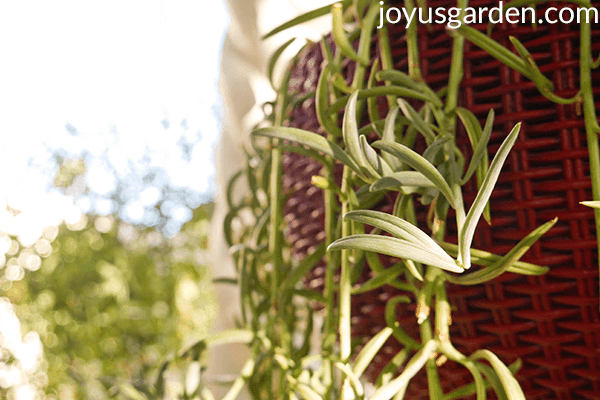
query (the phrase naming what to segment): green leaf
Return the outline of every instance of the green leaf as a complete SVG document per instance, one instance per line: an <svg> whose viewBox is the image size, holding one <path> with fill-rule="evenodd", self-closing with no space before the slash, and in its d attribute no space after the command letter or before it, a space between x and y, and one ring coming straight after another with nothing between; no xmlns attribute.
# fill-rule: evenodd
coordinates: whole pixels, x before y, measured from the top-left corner
<svg viewBox="0 0 600 400"><path fill-rule="evenodd" d="M361 100L376 96L387 96L392 95L406 97L428 102L430 100L423 92L403 87L395 86L379 86L369 89L365 89L359 90L358 100ZM343 109L347 104L350 96L345 96L338 99L331 105L327 111L327 114L332 114L337 113Z"/></svg>
<svg viewBox="0 0 600 400"><path fill-rule="evenodd" d="M437 343L433 340L429 340L425 345L409 362L404 369L404 371L399 376L377 390L369 400L388 400L395 396L399 391L405 389L410 381L425 364L437 347Z"/></svg>
<svg viewBox="0 0 600 400"><path fill-rule="evenodd" d="M275 85L273 79L273 75L276 63L281 55L296 39L297 38L292 38L285 43L276 50L273 54L269 61L268 66L268 77L271 84L274 89Z"/></svg>
<svg viewBox="0 0 600 400"><path fill-rule="evenodd" d="M331 115L327 113L329 106L329 88L328 83L331 72L331 66L327 63L322 69L321 73L318 80L315 96L315 106L318 122L325 130L329 135L337 137L341 135L341 130L333 120ZM328 46L325 43L324 46Z"/></svg>
<svg viewBox="0 0 600 400"><path fill-rule="evenodd" d="M379 176L390 175L393 173L392 169L384 159L382 159L368 143L365 136L361 134L360 138L360 142L361 148L364 154L367 161L371 166L375 170Z"/></svg>
<svg viewBox="0 0 600 400"><path fill-rule="evenodd" d="M341 3L332 4L331 10L332 14L332 36L336 44L343 54L349 58L365 66L369 65L370 59L361 57L357 54L349 40L343 27L343 7Z"/></svg>
<svg viewBox="0 0 600 400"><path fill-rule="evenodd" d="M544 224L531 232L516 245L503 257L492 265L472 273L458 277L451 276L447 279L456 284L465 285L474 285L490 281L508 270L514 263L520 259L539 238L555 225L557 218Z"/></svg>
<svg viewBox="0 0 600 400"><path fill-rule="evenodd" d="M394 190L401 191L405 194L413 193L421 188L435 188L435 185L421 173L416 171L398 171L381 178L371 184L370 189L373 192L383 190Z"/></svg>
<svg viewBox="0 0 600 400"><path fill-rule="evenodd" d="M363 152L358 134L357 113L357 103L358 93L356 90L350 97L343 120L343 141L350 156L363 171L367 172L372 176L378 178L378 175L374 168L368 163Z"/></svg>
<svg viewBox="0 0 600 400"><path fill-rule="evenodd" d="M360 377L380 350L391 335L393 331L391 327L385 327L369 340L358 354L354 362L354 366L353 370L357 377Z"/></svg>
<svg viewBox="0 0 600 400"><path fill-rule="evenodd" d="M507 395L497 374L494 369L484 364L477 362L476 366L481 372L485 376L486 380L493 389L497 396L499 400L508 400Z"/></svg>
<svg viewBox="0 0 600 400"><path fill-rule="evenodd" d="M196 341L182 348L178 353L178 357L182 358L187 356L193 352L198 351L200 352L207 348L213 347L225 344L234 343L250 343L254 338L254 333L250 330L241 330L233 329L217 333L204 339Z"/></svg>
<svg viewBox="0 0 600 400"><path fill-rule="evenodd" d="M600 201L583 201L579 203L585 206L593 208L600 209Z"/></svg>
<svg viewBox="0 0 600 400"><path fill-rule="evenodd" d="M268 38L278 33L300 24L304 23L322 16L327 15L330 11L332 6L337 3L341 3L343 7L346 7L352 3L352 0L342 0L344 1L333 3L328 5L311 11L301 15L277 27L266 34L262 38L263 40Z"/></svg>
<svg viewBox="0 0 600 400"><path fill-rule="evenodd" d="M478 167L487 169L487 157L483 157L487 154L487 146L493 126L494 114L494 110L490 109L486 122L485 128L482 131L475 116L468 110L459 107L456 112L465 127L473 149L473 155L469 167L462 180L460 185L464 185L471 177Z"/></svg>
<svg viewBox="0 0 600 400"><path fill-rule="evenodd" d="M464 270L458 266L454 262L450 262L414 243L404 240L395 238L376 235L355 235L338 239L329 246L328 250L340 250L347 249L368 251L372 251L398 258L404 258L437 267L448 271L460 273Z"/></svg>
<svg viewBox="0 0 600 400"><path fill-rule="evenodd" d="M509 134L500 147L492 162L479 191L465 219L464 224L459 236L459 249L458 262L466 269L470 268L471 263L469 251L477 224L490 197L502 168L505 161L517 138L521 125L519 122Z"/></svg>
<svg viewBox="0 0 600 400"><path fill-rule="evenodd" d="M232 386L225 396L224 396L222 400L235 400L238 396L242 389L246 380L251 376L254 370L255 363L253 359L249 359L244 365L241 372L240 376L235 380Z"/></svg>
<svg viewBox="0 0 600 400"><path fill-rule="evenodd" d="M417 90L422 90L420 84L413 79L407 74L401 71L397 70L383 70L376 73L376 78L381 81L389 81L395 84L403 86Z"/></svg>
<svg viewBox="0 0 600 400"><path fill-rule="evenodd" d="M379 273L374 277L363 283L359 287L353 288L351 292L353 295L362 293L376 289L384 285L389 284L393 281L404 271L405 267L403 264L398 264L394 266L383 271Z"/></svg>
<svg viewBox="0 0 600 400"><path fill-rule="evenodd" d="M309 400L323 400L323 398L313 389L309 386L303 383L296 381L290 376L286 374L287 379L291 382L293 386L300 394L304 399Z"/></svg>
<svg viewBox="0 0 600 400"><path fill-rule="evenodd" d="M288 290L293 289L298 282L322 259L326 252L325 243L322 243L310 254L304 257L304 258L300 263L285 279L282 284L281 288L282 292Z"/></svg>
<svg viewBox="0 0 600 400"><path fill-rule="evenodd" d="M456 31L470 41L510 68L517 71L530 79L531 75L527 67L526 63L518 56L496 41L475 29L464 24L462 24Z"/></svg>
<svg viewBox="0 0 600 400"><path fill-rule="evenodd" d="M397 101L400 108L408 120L412 122L415 127L426 139L427 143L431 143L435 140L436 136L435 134L427 124L414 109L408 102L403 99L398 99Z"/></svg>
<svg viewBox="0 0 600 400"><path fill-rule="evenodd" d="M525 400L525 397L520 386L509 369L499 360L497 356L488 350L479 350L472 354L470 358L474 360L481 359L487 360L497 374L504 389L505 389L508 400Z"/></svg>
<svg viewBox="0 0 600 400"><path fill-rule="evenodd" d="M364 396L364 389L360 381L359 377L349 366L341 362L337 362L333 365L345 374L350 382L357 397L362 399Z"/></svg>
<svg viewBox="0 0 600 400"><path fill-rule="evenodd" d="M360 167L336 144L328 140L322 136L311 132L295 128L285 127L264 127L256 130L251 134L292 141L301 144L330 156L348 166L359 174L362 174Z"/></svg>
<svg viewBox="0 0 600 400"><path fill-rule="evenodd" d="M382 140L386 142L392 143L396 143L395 132L396 121L399 111L399 107L393 107L388 113L385 119L385 122L382 134ZM384 152L382 156L388 163L393 170L397 171L401 169L402 165L397 158L392 156L388 153Z"/></svg>
<svg viewBox="0 0 600 400"><path fill-rule="evenodd" d="M542 275L548 272L550 268L519 261L517 261L506 270L509 272L525 275L530 275L535 276ZM503 258L501 256L481 250L471 248L470 251L472 263L484 266L491 266ZM452 256L455 257L458 255L458 246L456 245L444 242L437 242L440 246Z"/></svg>
<svg viewBox="0 0 600 400"><path fill-rule="evenodd" d="M377 380L377 386L380 387L388 383L396 374L402 365L406 360L410 354L410 348L404 348L393 357L383 369L380 374Z"/></svg>
<svg viewBox="0 0 600 400"><path fill-rule="evenodd" d="M385 231L400 239L411 242L415 245L420 246L422 249L430 252L449 263L455 263L455 260L450 257L435 241L424 232L413 224L393 215L378 211L370 210L357 210L345 214L344 218L359 222L365 224L370 225Z"/></svg>
<svg viewBox="0 0 600 400"><path fill-rule="evenodd" d="M306 289L296 289L292 292L296 295L298 295L305 298L309 300L316 301L322 303L326 303L326 300L322 293L319 292L314 290Z"/></svg>
<svg viewBox="0 0 600 400"><path fill-rule="evenodd" d="M215 278L212 280L213 284L225 284L236 285L239 283L238 278L224 277L218 277L220 278Z"/></svg>
<svg viewBox="0 0 600 400"><path fill-rule="evenodd" d="M402 161L406 163L429 179L446 198L450 204L456 210L459 206L447 182L435 167L428 161L417 153L405 146L397 143L389 143L380 140L373 143L373 147L378 148L391 154L397 157Z"/></svg>

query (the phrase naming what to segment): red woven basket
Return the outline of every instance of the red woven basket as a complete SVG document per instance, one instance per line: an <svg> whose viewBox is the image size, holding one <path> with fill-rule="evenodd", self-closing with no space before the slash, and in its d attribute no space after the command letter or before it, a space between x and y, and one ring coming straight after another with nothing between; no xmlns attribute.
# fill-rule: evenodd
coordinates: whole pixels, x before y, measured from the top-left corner
<svg viewBox="0 0 600 400"><path fill-rule="evenodd" d="M519 140L510 154L491 199L492 225L480 224L472 247L503 255L534 228L557 216L560 222L526 253L522 260L551 267L545 276L529 277L507 273L486 284L468 287L447 284L449 298L453 307L451 337L457 348L467 354L482 348L490 349L508 364L522 358L523 366L517 376L528 399L600 399L600 318L598 296L598 266L593 212L578 202L592 199L584 121L574 105L558 105L543 98L531 81L505 66L467 41L465 49L464 72L459 101L483 122L489 109L495 109L496 117L489 150L494 154L503 139L517 122L523 122ZM505 23L494 26L492 37L510 50L509 34L516 37L529 49L542 72L553 81L558 95L569 98L577 93L579 80L579 24L512 25ZM310 177L319 173L320 166L310 159L287 153L284 158L284 189L290 194L284 210L288 228L286 235L296 255L303 256L324 239L322 191L311 185ZM447 83L451 56L451 38L443 25L418 26L422 74L429 85L438 89ZM387 287L374 292L353 296L353 335L365 341L385 326L384 313L386 299L401 293ZM305 51L294 68L291 92L307 93L315 89L322 59L319 47L313 46ZM293 110L288 125L320 133L312 98ZM408 71L404 24L390 25L390 37L396 69ZM448 363L439 368L443 386L446 391L473 381L469 372L456 364ZM370 372L373 377L401 347L392 338L375 361ZM414 307L398 308L398 319L405 329L418 338ZM426 377L421 373L411 384L406 399L427 398ZM325 265L322 261L313 271L306 283L310 288L323 288ZM457 142L469 160L470 145L465 133L459 130ZM465 188L464 198L468 205L475 199L476 187L471 181ZM593 26L592 39L594 54L600 53L600 28ZM539 17L548 7L575 7L567 3L548 3L537 7ZM473 8L498 6L495 0L471 1ZM596 94L600 94L600 74L600 70L592 75ZM455 226L449 225L447 240L456 243ZM429 7L450 7L449 1L430 1ZM393 197L378 205L379 209L390 211ZM488 28L486 24L472 26L483 32ZM421 209L420 220L425 221L425 211ZM370 278L367 271L361 279Z"/></svg>

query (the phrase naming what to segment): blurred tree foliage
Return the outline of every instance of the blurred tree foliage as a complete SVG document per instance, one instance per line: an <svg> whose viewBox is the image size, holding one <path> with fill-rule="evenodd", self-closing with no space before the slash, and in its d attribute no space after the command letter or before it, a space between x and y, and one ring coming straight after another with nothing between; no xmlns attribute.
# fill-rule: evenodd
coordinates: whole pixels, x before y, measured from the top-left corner
<svg viewBox="0 0 600 400"><path fill-rule="evenodd" d="M140 230L111 216L84 216L79 223L46 228L43 236L32 247L23 248L14 237L6 257L4 272L12 268L12 279L7 279L6 272L0 280L0 297L7 297L15 306L25 332L32 330L39 333L44 347L44 366L48 380L46 392L49 398L64 399L143 399L145 394L151 399L154 369L169 352L179 348L182 342L206 335L217 310L206 264L207 235L212 206L208 204L196 209L191 219L176 236L168 239L153 229ZM0 398L5 398L6 393L0 386Z"/></svg>

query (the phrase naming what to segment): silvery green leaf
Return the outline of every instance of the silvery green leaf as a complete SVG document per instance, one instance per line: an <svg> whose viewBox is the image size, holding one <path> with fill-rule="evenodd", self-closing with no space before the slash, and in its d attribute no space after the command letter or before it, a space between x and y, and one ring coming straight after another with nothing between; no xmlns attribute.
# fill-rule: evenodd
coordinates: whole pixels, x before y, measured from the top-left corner
<svg viewBox="0 0 600 400"><path fill-rule="evenodd" d="M579 203L585 206L593 208L600 209L600 201L583 201Z"/></svg>
<svg viewBox="0 0 600 400"><path fill-rule="evenodd" d="M364 397L364 389L362 384L360 381L359 376L346 364L339 362L337 362L333 365L345 374L350 382L355 393L359 399Z"/></svg>
<svg viewBox="0 0 600 400"><path fill-rule="evenodd" d="M470 274L459 277L449 277L448 279L455 284L468 285L474 285L489 281L509 270L529 249L539 238L555 225L557 218L544 224L531 232L516 245L503 257L492 265Z"/></svg>
<svg viewBox="0 0 600 400"><path fill-rule="evenodd" d="M484 359L488 361L497 375L506 393L508 400L525 400L524 394L519 384L511 372L497 356L488 350L479 350L472 354L470 358L474 360L480 359Z"/></svg>
<svg viewBox="0 0 600 400"><path fill-rule="evenodd" d="M442 137L440 136L430 144L427 148L423 154L424 158L433 163L437 154L443 149L444 144L451 140L451 136Z"/></svg>
<svg viewBox="0 0 600 400"><path fill-rule="evenodd" d="M382 386L388 383L396 374L399 369L404 362L410 354L410 348L405 348L397 353L383 369L380 374L377 380L377 386Z"/></svg>
<svg viewBox="0 0 600 400"><path fill-rule="evenodd" d="M355 359L353 371L356 376L360 377L383 346L392 333L392 329L390 327L386 327L381 330L366 343Z"/></svg>
<svg viewBox="0 0 600 400"><path fill-rule="evenodd" d="M435 188L435 185L421 173L416 171L399 171L386 176L374 182L370 187L370 191L389 190L400 190L411 186L414 190L407 190L412 193L419 188Z"/></svg>
<svg viewBox="0 0 600 400"><path fill-rule="evenodd" d="M536 276L542 275L548 272L550 268L520 261L516 261L513 265L508 268L506 272L518 273L516 274ZM498 262L503 257L485 251L471 248L470 251L472 263L475 264L485 266L491 266ZM455 257L458 255L458 246L456 245L444 242L438 242L439 245L452 256Z"/></svg>
<svg viewBox="0 0 600 400"><path fill-rule="evenodd" d="M367 161L371 166L377 173L379 178L382 176L389 175L393 173L392 169L384 159L382 159L368 143L365 136L361 134L360 138L360 142L361 148L364 154Z"/></svg>
<svg viewBox="0 0 600 400"><path fill-rule="evenodd" d="M334 3L330 4L314 10L312 10L293 19L275 28L263 36L261 39L266 39L278 33L295 26L312 20L319 17L329 14ZM346 7L352 4L352 0L344 0L340 3L345 7Z"/></svg>
<svg viewBox="0 0 600 400"><path fill-rule="evenodd" d="M423 250L428 251L449 263L455 263L455 260L450 257L435 241L419 228L412 224L400 218L393 215L378 211L370 210L359 210L352 211L344 215L344 218L370 225L387 232L398 238L411 242L415 245L420 246Z"/></svg>
<svg viewBox="0 0 600 400"><path fill-rule="evenodd" d="M436 135L427 124L408 102L402 99L398 99L397 101L400 108L406 117L410 121L412 122L415 127L425 138L428 143L432 143L435 139Z"/></svg>
<svg viewBox="0 0 600 400"><path fill-rule="evenodd" d="M394 143L396 142L395 133L396 120L399 112L399 107L393 107L388 113L385 119L384 127L382 133L382 140L387 142ZM397 158L392 156L388 153L384 152L382 156L388 163L393 170L396 171L400 170L401 164Z"/></svg>
<svg viewBox="0 0 600 400"><path fill-rule="evenodd" d="M357 112L357 108L358 90L350 96L343 119L343 138L345 146L350 156L362 170L368 171L373 176L377 176L377 174L373 167L368 163L361 147L358 133Z"/></svg>
<svg viewBox="0 0 600 400"><path fill-rule="evenodd" d="M263 136L292 141L323 153L330 156L346 165L359 174L362 174L361 169L348 154L336 144L328 140L322 136L311 132L300 129L287 127L266 127L255 130L251 133L254 135Z"/></svg>
<svg viewBox="0 0 600 400"><path fill-rule="evenodd" d="M272 87L275 88L276 85L274 84L273 77L274 70L276 65L277 61L281 55L296 39L297 38L292 38L285 43L281 46L274 52L272 57L270 59L268 65L268 74L267 74Z"/></svg>
<svg viewBox="0 0 600 400"><path fill-rule="evenodd" d="M435 167L430 162L414 151L403 145L396 143L389 143L380 140L373 143L373 147L378 148L391 154L397 157L402 161L409 165L417 171L421 173L433 183L447 199L451 206L456 210L459 206L447 182Z"/></svg>
<svg viewBox="0 0 600 400"><path fill-rule="evenodd" d="M394 257L407 259L437 267L448 271L460 273L464 270L454 262L450 262L433 252L411 242L405 240L389 237L377 235L355 235L339 239L332 243L327 250L335 250L352 249L376 252Z"/></svg>
<svg viewBox="0 0 600 400"><path fill-rule="evenodd" d="M466 269L470 268L471 263L469 249L472 242L475 229L484 209L490 197L504 163L518 136L521 124L519 122L509 134L500 147L492 162L479 191L465 219L464 225L459 236L459 251L458 260L463 266Z"/></svg>
<svg viewBox="0 0 600 400"><path fill-rule="evenodd" d="M409 382L425 364L437 347L437 343L433 340L429 340L420 351L416 353L406 366L403 371L399 376L377 390L369 400L389 400L402 390L405 390Z"/></svg>
<svg viewBox="0 0 600 400"><path fill-rule="evenodd" d="M482 131L475 116L469 111L465 109L460 108L455 111L465 126L468 135L474 150L469 167L462 180L460 185L464 185L478 168L482 168L481 162L484 162L483 168L487 169L487 157L483 157L487 154L487 146L493 126L494 114L494 110L490 109L484 129Z"/></svg>
<svg viewBox="0 0 600 400"><path fill-rule="evenodd" d="M398 264L393 267L386 269L378 274L374 277L361 284L357 287L352 289L352 294L358 294L373 290L378 288L393 281L405 270L405 266L402 264Z"/></svg>

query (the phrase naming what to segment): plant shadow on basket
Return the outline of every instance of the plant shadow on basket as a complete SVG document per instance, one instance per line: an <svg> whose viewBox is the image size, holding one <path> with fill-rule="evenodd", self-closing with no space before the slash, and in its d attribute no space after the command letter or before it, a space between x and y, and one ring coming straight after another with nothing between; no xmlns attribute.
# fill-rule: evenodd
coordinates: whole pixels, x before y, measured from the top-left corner
<svg viewBox="0 0 600 400"><path fill-rule="evenodd" d="M580 103L558 104L544 97L531 79L501 63L484 50L467 40L464 46L463 76L457 104L472 112L483 126L490 108L496 113L488 147L491 159L516 123L522 122L520 135L507 160L490 199L491 225L483 221L478 224L472 247L502 256L538 226L558 216L559 222L523 256L522 261L550 267L549 272L538 276L529 276L508 272L480 285L446 285L448 298L452 308L451 336L456 348L467 355L484 348L494 351L506 364L522 359L522 367L516 375L527 399L600 399L600 319L598 297L598 266L594 211L578 203L593 198L585 127ZM514 36L527 48L540 71L553 82L555 95L568 99L578 94L579 86L580 24L504 24L494 24L490 37L507 49L514 49L509 36ZM283 191L288 195L284 207L287 238L295 255L303 258L325 240L325 217L323 193L310 179L321 172L320 163L291 151L283 155ZM418 51L422 78L435 91L447 86L452 54L452 36L443 24L418 24ZM386 326L386 302L404 292L388 284L377 289L352 295L352 337L363 344ZM289 92L298 98L316 91L324 58L322 45L316 44L303 50L292 69ZM309 98L291 110L285 125L325 135L318 118L314 98ZM394 69L409 73L409 52L404 23L388 26ZM472 382L470 371L450 361L438 369L445 392ZM374 379L403 346L392 336L370 366L367 374ZM395 318L411 337L420 339L414 303L396 306ZM409 385L405 397L412 399L427 398L428 384L423 370ZM326 263L323 259L305 279L306 288L324 290ZM470 160L473 152L468 135L459 122L456 141L466 160ZM395 193L389 192L372 208L392 214L396 198ZM415 201L418 226L428 233L429 208ZM472 204L479 189L474 176L463 188L464 204ZM444 242L457 244L457 228L451 211ZM548 7L575 7L572 3L538 3L537 13L542 16ZM350 85L356 62L347 61L342 72L346 83ZM595 24L592 33L592 48L595 54L600 52L600 30ZM365 266L355 282L363 283L375 275ZM383 96L378 101L379 115L386 116L388 107ZM382 255L379 259L387 269L399 260ZM446 1L428 1L427 7L449 7ZM476 7L497 7L496 1L479 1ZM593 87L600 88L599 70L592 73ZM374 39L371 65L379 55L379 47ZM417 140L414 147L420 155L425 148L424 141ZM469 25L485 34L488 24ZM341 168L337 168L334 181L341 185ZM367 111L359 127L370 126ZM371 141L378 137L371 129L367 136ZM331 37L327 42L335 49Z"/></svg>

